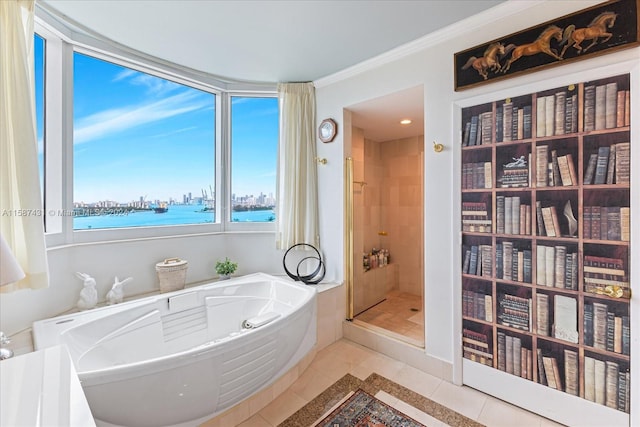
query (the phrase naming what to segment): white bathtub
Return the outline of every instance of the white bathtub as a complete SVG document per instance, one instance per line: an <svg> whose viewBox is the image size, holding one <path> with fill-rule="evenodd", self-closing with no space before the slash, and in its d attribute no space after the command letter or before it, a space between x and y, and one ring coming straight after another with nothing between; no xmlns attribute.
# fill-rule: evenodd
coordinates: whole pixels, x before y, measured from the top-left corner
<svg viewBox="0 0 640 427"><path fill-rule="evenodd" d="M316 343L316 288L291 281L259 273L107 307L35 322L33 329L36 350L64 343L68 348L93 414L98 421L114 425L131 426L193 425L219 413L266 387L300 361ZM243 328L243 322L248 319L263 325L252 329Z"/></svg>

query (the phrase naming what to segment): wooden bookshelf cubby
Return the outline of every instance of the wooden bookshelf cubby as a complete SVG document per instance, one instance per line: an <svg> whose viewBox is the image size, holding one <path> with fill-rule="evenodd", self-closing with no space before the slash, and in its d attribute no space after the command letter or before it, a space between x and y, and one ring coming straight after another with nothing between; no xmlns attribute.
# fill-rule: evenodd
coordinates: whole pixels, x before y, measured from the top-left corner
<svg viewBox="0 0 640 427"><path fill-rule="evenodd" d="M630 199L630 74L626 74L564 86L461 108L461 190L463 358L626 414L630 407L630 327Z"/></svg>

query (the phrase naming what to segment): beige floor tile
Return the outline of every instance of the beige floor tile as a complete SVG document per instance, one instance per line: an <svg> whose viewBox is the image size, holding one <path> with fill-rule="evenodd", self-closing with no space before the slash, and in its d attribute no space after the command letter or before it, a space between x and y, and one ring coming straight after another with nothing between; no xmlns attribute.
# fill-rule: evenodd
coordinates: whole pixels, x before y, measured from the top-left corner
<svg viewBox="0 0 640 427"><path fill-rule="evenodd" d="M396 377L395 382L409 389L426 397L430 397L438 387L443 380L419 370L408 365L404 365L398 373Z"/></svg>
<svg viewBox="0 0 640 427"><path fill-rule="evenodd" d="M304 373L289 389L303 398L309 401L315 398L319 394L334 383L336 380L328 376L323 372L317 370L310 366ZM339 377L340 379L346 372Z"/></svg>
<svg viewBox="0 0 640 427"><path fill-rule="evenodd" d="M277 426L279 424L307 403L309 402L292 391L287 390L267 406L261 410L258 414L273 426Z"/></svg>
<svg viewBox="0 0 640 427"><path fill-rule="evenodd" d="M268 422L258 414L257 414L242 423L237 426L238 427L275 427L275 426Z"/></svg>
<svg viewBox="0 0 640 427"><path fill-rule="evenodd" d="M434 392L430 397L433 400L474 420L478 418L487 400L487 396L484 394L468 387L458 386L445 381L442 381Z"/></svg>
<svg viewBox="0 0 640 427"><path fill-rule="evenodd" d="M517 424L520 427L540 427L543 418L537 415L507 403L491 397L487 397L486 402L477 421L488 426L503 427L510 427Z"/></svg>
<svg viewBox="0 0 640 427"><path fill-rule="evenodd" d="M388 357L381 354L377 354L371 357L370 357L351 369L350 373L355 376L361 379L365 379L372 373L377 373L393 381L394 381L398 373L405 365L405 364Z"/></svg>

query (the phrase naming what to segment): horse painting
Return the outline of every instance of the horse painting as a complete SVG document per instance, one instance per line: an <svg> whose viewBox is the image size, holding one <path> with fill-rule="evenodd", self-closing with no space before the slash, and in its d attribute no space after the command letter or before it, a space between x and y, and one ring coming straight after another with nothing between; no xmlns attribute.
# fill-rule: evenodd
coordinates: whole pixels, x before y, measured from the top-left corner
<svg viewBox="0 0 640 427"><path fill-rule="evenodd" d="M488 70L495 71L500 71L501 65L497 56L500 55L504 55L505 51L504 45L500 43L493 43L487 47L482 57L478 58L471 56L462 68L462 70L472 67L482 76L484 80L488 80Z"/></svg>
<svg viewBox="0 0 640 427"><path fill-rule="evenodd" d="M562 60L562 58L550 45L550 39L555 38L559 43L562 39L562 29L555 25L551 25L542 32L534 42L516 46L512 44L505 47L505 55L512 51L511 57L509 59L501 69L501 72L505 73L510 69L511 64L523 56L528 56L535 55L539 53L544 53L558 60Z"/></svg>
<svg viewBox="0 0 640 427"><path fill-rule="evenodd" d="M577 50L578 54L585 52L592 47L597 44L599 38L603 38L602 43L606 42L614 35L606 30L614 26L617 14L613 12L605 11L592 20L592 22L585 28L576 29L575 25L572 24L565 28L561 45L565 45L562 50L560 56L563 57L567 49L572 46ZM580 44L586 40L592 40L591 44L584 48Z"/></svg>

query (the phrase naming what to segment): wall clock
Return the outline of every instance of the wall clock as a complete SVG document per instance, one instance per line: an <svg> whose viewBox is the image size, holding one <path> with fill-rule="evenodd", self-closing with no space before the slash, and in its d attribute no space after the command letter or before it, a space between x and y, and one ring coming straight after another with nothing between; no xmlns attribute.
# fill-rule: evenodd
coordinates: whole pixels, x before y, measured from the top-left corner
<svg viewBox="0 0 640 427"><path fill-rule="evenodd" d="M328 118L323 120L319 126L318 131L319 138L322 142L327 143L333 141L337 133L337 126L336 122L332 119Z"/></svg>

